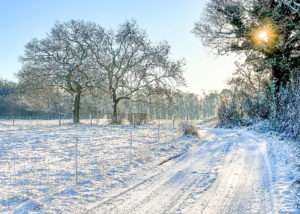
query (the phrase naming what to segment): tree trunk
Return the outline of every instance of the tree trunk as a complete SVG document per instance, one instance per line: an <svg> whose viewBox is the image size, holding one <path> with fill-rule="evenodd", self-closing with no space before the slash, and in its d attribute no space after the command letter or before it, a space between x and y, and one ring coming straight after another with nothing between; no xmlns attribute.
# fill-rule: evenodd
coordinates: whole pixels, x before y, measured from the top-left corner
<svg viewBox="0 0 300 214"><path fill-rule="evenodd" d="M118 119L117 110L117 106L119 102L123 99L128 99L128 97L118 97L118 99L115 91L116 90L112 90L113 94L112 92L113 108L113 113L112 124L117 124L119 123Z"/></svg>
<svg viewBox="0 0 300 214"><path fill-rule="evenodd" d="M274 79L276 80L275 85L275 92L278 93L280 89L280 86L283 84L281 71L279 70L280 69L274 66L272 70L272 74L273 78Z"/></svg>
<svg viewBox="0 0 300 214"><path fill-rule="evenodd" d="M114 99L113 104L113 115L112 122L113 124L117 124L118 122L117 107L117 103Z"/></svg>
<svg viewBox="0 0 300 214"><path fill-rule="evenodd" d="M285 54L284 56L276 57L276 61L272 65L272 76L276 81L275 85L276 91L277 94L280 90L280 87L285 87L290 80L291 75L290 75L292 71L291 72L289 67L292 65L285 60L290 58L290 56Z"/></svg>
<svg viewBox="0 0 300 214"><path fill-rule="evenodd" d="M117 109L118 100L117 98L116 91L115 89L111 89L112 94L111 95L113 103L113 111L112 124L118 124L118 120Z"/></svg>
<svg viewBox="0 0 300 214"><path fill-rule="evenodd" d="M73 121L75 124L79 123L79 118L80 102L80 95L82 94L78 93L75 93L74 95L74 99L73 114Z"/></svg>

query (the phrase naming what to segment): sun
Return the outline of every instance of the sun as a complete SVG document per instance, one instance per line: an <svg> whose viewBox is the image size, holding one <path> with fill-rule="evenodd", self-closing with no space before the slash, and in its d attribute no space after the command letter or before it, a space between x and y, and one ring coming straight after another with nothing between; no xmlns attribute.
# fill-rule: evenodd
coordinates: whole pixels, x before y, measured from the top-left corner
<svg viewBox="0 0 300 214"><path fill-rule="evenodd" d="M272 49L277 41L278 39L278 34L277 32L271 24L267 24L265 25L257 28L253 28L251 34L251 39L252 41L257 47L265 49Z"/></svg>
<svg viewBox="0 0 300 214"><path fill-rule="evenodd" d="M266 31L263 31L259 33L258 36L259 39L265 42L268 42L269 40L268 36Z"/></svg>

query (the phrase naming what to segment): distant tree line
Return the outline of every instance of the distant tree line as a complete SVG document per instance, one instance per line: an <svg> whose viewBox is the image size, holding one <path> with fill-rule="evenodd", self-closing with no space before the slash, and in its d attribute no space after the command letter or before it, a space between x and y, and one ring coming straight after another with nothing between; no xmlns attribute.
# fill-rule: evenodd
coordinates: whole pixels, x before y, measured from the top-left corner
<svg viewBox="0 0 300 214"><path fill-rule="evenodd" d="M43 87L38 87L36 84L32 85L23 85L23 83L16 83L4 80L0 80L0 118L25 118L56 119L60 117L70 118L73 104L73 99L69 94L58 88L52 87L47 90ZM174 119L195 120L205 118L213 117L217 115L217 107L220 100L220 94L216 92L203 93L201 96L191 93L185 93L178 90L171 93L170 97L165 97L161 95L153 96L149 102L137 101L135 100L146 100L144 93L137 94L130 100L125 100L121 102L118 108L118 122L122 122L123 118L131 120L133 118L128 118L135 114L146 114L149 119ZM92 116L93 119L106 118L113 119L113 112L111 100L108 94L102 94L101 99L91 93L84 96L81 100L81 106L80 117L86 119Z"/></svg>
<svg viewBox="0 0 300 214"><path fill-rule="evenodd" d="M10 81L0 79L0 117L8 119L19 118L24 118L29 119L29 118L52 119L57 118L61 115L66 115L69 113L66 107L71 105L66 102L61 102L61 99L71 99L64 96L58 92L53 91L51 94L49 91L43 91L43 93L40 93L37 91L29 89L29 87L25 87L21 84Z"/></svg>
<svg viewBox="0 0 300 214"><path fill-rule="evenodd" d="M1 116L12 117L15 115L13 114L20 114L25 115L26 113L26 109L24 106L20 105L20 103L16 96L17 92L17 84L10 81L0 80L0 110Z"/></svg>

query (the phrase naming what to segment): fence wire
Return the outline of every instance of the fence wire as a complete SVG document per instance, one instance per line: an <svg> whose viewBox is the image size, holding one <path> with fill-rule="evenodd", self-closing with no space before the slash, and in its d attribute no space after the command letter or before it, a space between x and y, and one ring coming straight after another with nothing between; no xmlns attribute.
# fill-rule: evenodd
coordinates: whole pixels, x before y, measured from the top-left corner
<svg viewBox="0 0 300 214"><path fill-rule="evenodd" d="M76 126L64 121L59 127L57 121L13 121L8 120L0 122L0 137L1 141L0 148L0 213L19 213L23 210L35 212L50 213L79 213L84 211L87 204L95 202L115 194L138 176L158 166L161 161L182 151L184 145L179 140L182 135L180 121L176 122L174 127L171 121L157 121L148 125L140 125L135 128L130 126L108 126L96 124L107 124L107 121L99 120L91 126L88 119L85 124Z"/></svg>

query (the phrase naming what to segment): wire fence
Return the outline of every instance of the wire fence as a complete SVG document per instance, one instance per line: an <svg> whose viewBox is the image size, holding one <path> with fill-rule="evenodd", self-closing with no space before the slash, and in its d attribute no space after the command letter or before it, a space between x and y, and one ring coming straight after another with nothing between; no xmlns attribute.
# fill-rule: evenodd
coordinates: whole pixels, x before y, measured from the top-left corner
<svg viewBox="0 0 300 214"><path fill-rule="evenodd" d="M139 176L157 166L163 160L182 151L184 145L177 140L182 136L181 121L153 121L152 124L138 126L135 128L131 126L106 126L107 120L91 121L85 120L86 125L69 125L71 121L61 121L61 126L58 126L57 120L51 121L42 120L28 121L17 121L5 120L0 122L0 137L1 141L0 148L0 213L21 213L25 211L48 213L79 213L84 211L87 204L98 201L102 198L111 196L131 182L135 176Z"/></svg>

